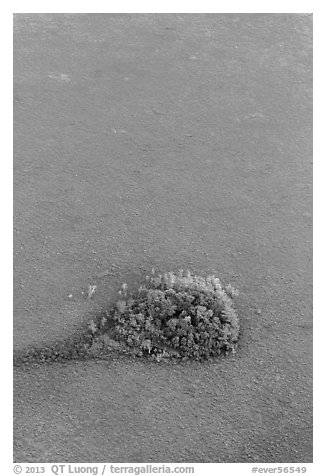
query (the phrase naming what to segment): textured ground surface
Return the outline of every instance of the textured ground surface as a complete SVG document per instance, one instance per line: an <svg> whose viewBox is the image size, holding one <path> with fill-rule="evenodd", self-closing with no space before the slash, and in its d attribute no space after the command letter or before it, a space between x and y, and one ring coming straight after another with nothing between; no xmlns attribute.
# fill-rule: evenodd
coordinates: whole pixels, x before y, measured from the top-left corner
<svg viewBox="0 0 326 476"><path fill-rule="evenodd" d="M184 267L203 275L212 271L241 290L237 303L242 324L241 346L237 355L214 364L174 366L125 361L56 364L14 369L15 402L14 451L16 461L79 461L312 462L312 232L312 103L311 16L301 15L21 15L15 17L14 146L14 227L14 346L16 353L32 346L45 346L72 333L114 294L123 280L134 286L154 267L164 271ZM93 300L85 299L89 284L98 286Z"/></svg>

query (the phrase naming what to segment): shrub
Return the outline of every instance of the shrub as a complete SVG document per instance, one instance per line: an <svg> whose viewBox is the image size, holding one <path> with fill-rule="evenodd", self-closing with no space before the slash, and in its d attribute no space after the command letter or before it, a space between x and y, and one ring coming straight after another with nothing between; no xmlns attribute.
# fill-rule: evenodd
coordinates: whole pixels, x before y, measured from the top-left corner
<svg viewBox="0 0 326 476"><path fill-rule="evenodd" d="M201 277L181 270L177 273L170 272L163 274L154 275L146 278L146 284L140 287L136 293L129 294L125 284L120 288L120 297L113 311L109 312L96 323L92 322L90 326L90 330L94 336L102 341L104 347L108 341L112 343L118 343L121 350L133 355L150 357L159 360L163 358L174 358L204 360L235 350L239 334L239 320L232 301L238 292L230 286L223 287L219 279L214 276ZM109 334L110 338L103 339L104 334Z"/></svg>

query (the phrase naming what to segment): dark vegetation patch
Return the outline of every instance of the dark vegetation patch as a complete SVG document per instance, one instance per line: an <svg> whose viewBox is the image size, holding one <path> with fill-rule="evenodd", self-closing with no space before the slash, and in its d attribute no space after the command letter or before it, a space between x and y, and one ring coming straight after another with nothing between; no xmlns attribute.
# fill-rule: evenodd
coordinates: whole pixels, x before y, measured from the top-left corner
<svg viewBox="0 0 326 476"><path fill-rule="evenodd" d="M181 269L178 273L171 272L147 277L146 284L140 287L137 292L129 294L127 285L123 284L120 291L120 298L113 309L107 310L105 314L96 320L91 321L88 332L94 337L90 352L103 354L115 351L126 353L134 356L151 358L159 361L163 358L205 360L227 353L235 351L239 335L239 322L237 314L233 306L233 299L238 292L229 285L225 287L221 284L220 280L213 275L205 277L197 276L189 272L184 273Z"/></svg>
<svg viewBox="0 0 326 476"><path fill-rule="evenodd" d="M61 342L37 349L32 349L14 354L14 365L18 366L27 363L36 362L40 363L113 357L121 354L134 357L151 359L156 361L165 360L209 360L215 357L235 351L239 336L239 320L233 305L233 298L237 296L237 292L231 285L223 286L219 279L213 275L202 277L181 270L177 273L152 274L136 292L129 293L126 283L122 285L119 292L120 297L115 306L103 310L80 332Z"/></svg>

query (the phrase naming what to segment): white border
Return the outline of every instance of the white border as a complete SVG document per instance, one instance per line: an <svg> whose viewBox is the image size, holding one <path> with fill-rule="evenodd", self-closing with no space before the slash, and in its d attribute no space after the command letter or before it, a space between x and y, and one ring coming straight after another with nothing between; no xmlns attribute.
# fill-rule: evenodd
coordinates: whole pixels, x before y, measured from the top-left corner
<svg viewBox="0 0 326 476"><path fill-rule="evenodd" d="M127 1L115 2L95 0L91 2L64 1L60 0L56 2L31 1L27 2L19 1L13 1L10 5L10 11L15 12L34 13L41 12L48 13L96 13L100 12L117 13L203 13L211 12L214 13L253 13L257 12L264 13L311 13L314 2L300 1L278 0L273 2L243 1L216 1L216 2L204 0L199 2L190 2L185 0L171 1L158 1L154 2L144 1Z"/></svg>

